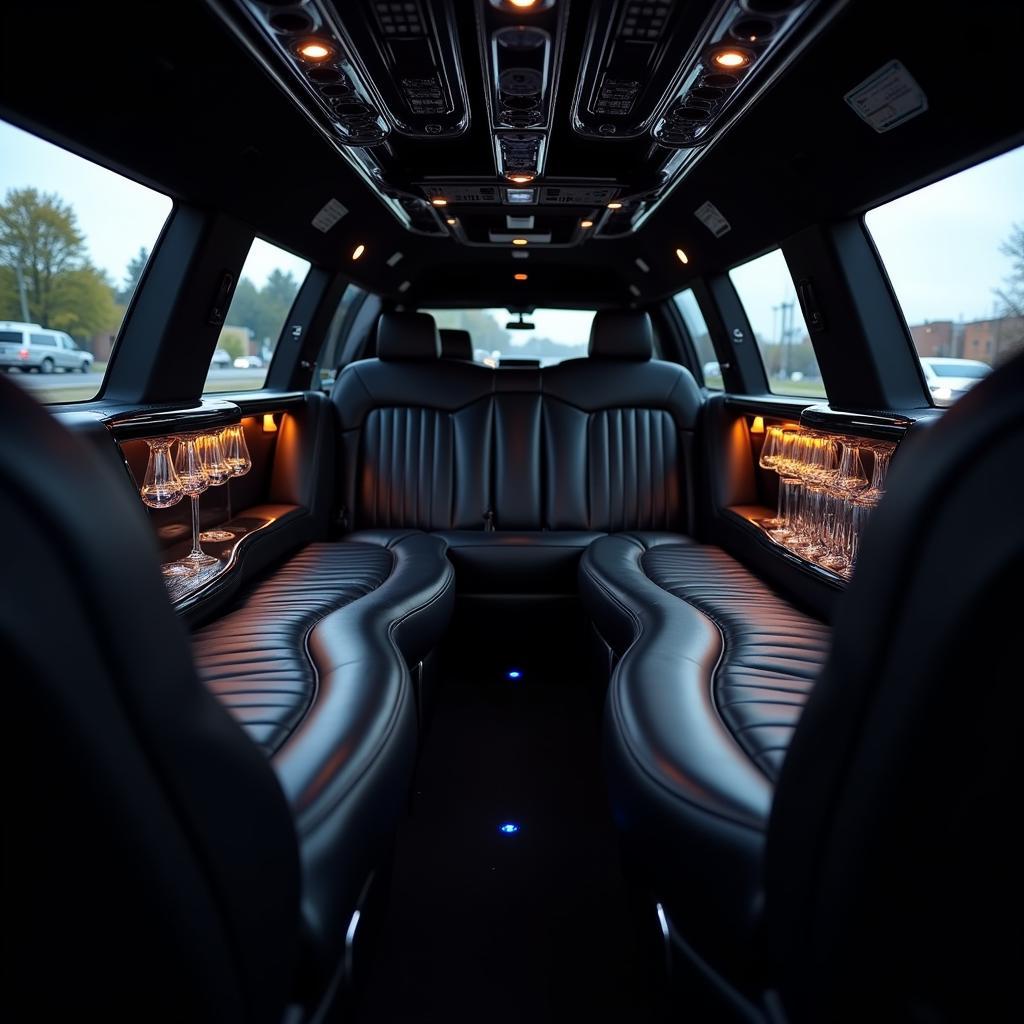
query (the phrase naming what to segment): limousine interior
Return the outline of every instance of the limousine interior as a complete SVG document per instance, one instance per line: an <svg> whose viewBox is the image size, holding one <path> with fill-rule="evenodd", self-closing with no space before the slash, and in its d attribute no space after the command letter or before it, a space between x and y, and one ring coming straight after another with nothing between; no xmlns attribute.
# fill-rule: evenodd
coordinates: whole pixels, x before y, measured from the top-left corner
<svg viewBox="0 0 1024 1024"><path fill-rule="evenodd" d="M3 671L8 693L4 895L6 1019L205 1022L632 1021L1001 1021L1020 1015L1019 668L1014 669L1024 562L1024 128L1016 47L1024 32L1020 4L806 0L191 0L173 5L8 3L0 16L0 321L66 332L93 360L81 373L32 373L13 327L0 380Z"/></svg>

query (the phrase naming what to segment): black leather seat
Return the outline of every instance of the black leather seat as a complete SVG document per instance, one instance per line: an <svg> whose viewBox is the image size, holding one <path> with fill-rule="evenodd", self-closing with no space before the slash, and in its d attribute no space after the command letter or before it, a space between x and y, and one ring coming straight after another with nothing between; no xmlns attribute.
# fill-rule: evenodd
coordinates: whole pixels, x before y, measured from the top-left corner
<svg viewBox="0 0 1024 1024"><path fill-rule="evenodd" d="M589 543L606 531L628 529L689 530L692 522L694 438L702 398L690 373L679 365L653 360L651 325L645 313L605 311L594 316L589 357L546 369L491 369L441 358L434 320L426 314L385 313L378 324L378 358L350 364L339 377L332 394L342 442L341 516L359 539L363 530L427 529L446 540L463 588L528 592L559 588L572 593L577 559Z"/></svg>
<svg viewBox="0 0 1024 1024"><path fill-rule="evenodd" d="M723 998L722 1019L756 1020L767 1005L771 1021L952 1020L1005 1019L1013 1007L1020 960L1018 923L1020 880L1006 809L1015 805L1020 776L1016 607L1005 595L1015 593L1024 565L1024 479L1017 470L1024 437L1024 358L1019 358L963 398L936 426L906 445L893 469L888 493L870 525L855 578L839 606L834 634L784 601L721 552L662 535L608 537L593 543L581 562L581 593L599 628L621 657L610 685L606 710L606 753L613 808L633 874L658 904L675 959L705 979Z"/></svg>
<svg viewBox="0 0 1024 1024"><path fill-rule="evenodd" d="M703 958L719 965L747 962L773 789L793 730L829 649L830 628L796 609L720 549L697 544L682 535L629 533L602 538L589 547L580 564L580 597L600 635L620 660L607 695L606 756L612 804L628 861L672 921Z"/></svg>
<svg viewBox="0 0 1024 1024"><path fill-rule="evenodd" d="M347 969L350 924L368 876L386 855L408 791L415 748L415 713L407 664L437 639L451 609L451 572L440 541L420 534L388 545L312 545L239 603L238 608L200 632L197 647L203 674L246 729L240 728L198 677L187 633L167 600L151 528L114 459L106 463L12 385L0 380L5 429L0 437L0 520L6 536L19 538L8 558L1 625L12 719L18 723L19 780L8 803L7 879L18 884L9 902L8 996L42 1020L95 1010L104 1020L280 1021L287 1002L313 1009Z"/></svg>
<svg viewBox="0 0 1024 1024"><path fill-rule="evenodd" d="M468 330L448 328L438 330L441 346L441 358L462 361L472 362L474 358L474 352L471 335Z"/></svg>

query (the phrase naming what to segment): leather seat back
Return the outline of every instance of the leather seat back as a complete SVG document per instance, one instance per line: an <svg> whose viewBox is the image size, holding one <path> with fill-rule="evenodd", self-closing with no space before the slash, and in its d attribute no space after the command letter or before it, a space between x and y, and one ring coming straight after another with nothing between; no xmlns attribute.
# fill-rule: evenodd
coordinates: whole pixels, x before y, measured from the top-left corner
<svg viewBox="0 0 1024 1024"><path fill-rule="evenodd" d="M341 494L351 528L483 529L488 520L501 530L688 530L692 524L693 439L702 398L691 374L680 365L652 360L651 324L645 313L613 311L595 315L589 356L546 369L490 369L470 363L439 359L437 334L432 318L424 314L392 313L382 315L378 330L378 359L353 363L340 374L332 395L340 424L343 452Z"/></svg>
<svg viewBox="0 0 1024 1024"><path fill-rule="evenodd" d="M831 655L804 712L781 773L770 826L766 858L766 951L775 960L785 1005L793 1020L872 1020L884 1004L886 1020L1000 1019L1014 1002L1019 959L1020 868L1013 807L1019 806L1020 746L1019 588L1024 574L1024 473L1024 356L976 386L921 437L908 439L894 467L887 495L870 524L856 575L837 612Z"/></svg>
<svg viewBox="0 0 1024 1024"><path fill-rule="evenodd" d="M94 1014L104 1020L277 1021L293 982L299 915L299 858L290 811L268 763L195 677L187 634L167 600L152 532L140 504L126 494L124 472L111 445L109 461L62 429L50 415L13 385L0 378L0 530L7 540L0 614L11 760L6 790L5 895L8 934L7 997L32 1017L55 1020Z"/></svg>
<svg viewBox="0 0 1024 1024"><path fill-rule="evenodd" d="M648 314L634 311L608 311L595 314L587 358L567 361L544 371L545 453L545 524L549 529L634 530L689 531L692 527L694 436L702 400L693 376L681 365L652 359L652 332Z"/></svg>

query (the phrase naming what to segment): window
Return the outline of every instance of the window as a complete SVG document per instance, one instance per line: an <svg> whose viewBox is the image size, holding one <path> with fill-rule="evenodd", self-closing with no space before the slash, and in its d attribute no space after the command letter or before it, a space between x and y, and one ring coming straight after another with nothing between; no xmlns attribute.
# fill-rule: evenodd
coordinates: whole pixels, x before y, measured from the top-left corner
<svg viewBox="0 0 1024 1024"><path fill-rule="evenodd" d="M491 309L423 310L435 318L438 328L457 328L469 331L472 341L475 361L491 366L497 366L501 360L516 359L538 360L542 366L552 365L567 359L587 356L590 330L595 310L536 309L529 315L510 314L507 309Z"/></svg>
<svg viewBox="0 0 1024 1024"><path fill-rule="evenodd" d="M949 407L987 373L1024 348L1024 151L1022 147L869 211L864 220L882 259L909 328L934 404Z"/></svg>
<svg viewBox="0 0 1024 1024"><path fill-rule="evenodd" d="M244 264L220 333L204 388L205 393L248 391L264 387L270 362L296 296L309 270L308 262L258 237L253 241Z"/></svg>
<svg viewBox="0 0 1024 1024"><path fill-rule="evenodd" d="M328 329L325 341L321 349L320 357L314 379L318 381L321 388L328 388L335 380L338 369L338 364L343 354L348 338L341 336L350 312L357 298L365 294L363 290L350 282L346 287Z"/></svg>
<svg viewBox="0 0 1024 1024"><path fill-rule="evenodd" d="M773 393L794 396L825 397L826 393L789 270L781 250L777 249L730 271L730 277L744 307L766 370L770 389Z"/></svg>
<svg viewBox="0 0 1024 1024"><path fill-rule="evenodd" d="M0 308L0 370L15 372L14 378L42 403L72 402L93 399L99 391L125 312L173 204L169 198L0 120ZM54 332L64 332L75 340L73 346Z"/></svg>
<svg viewBox="0 0 1024 1024"><path fill-rule="evenodd" d="M709 330L692 289L687 289L673 297L681 315L700 364L705 387L720 391L723 387L723 381L717 356L711 343Z"/></svg>

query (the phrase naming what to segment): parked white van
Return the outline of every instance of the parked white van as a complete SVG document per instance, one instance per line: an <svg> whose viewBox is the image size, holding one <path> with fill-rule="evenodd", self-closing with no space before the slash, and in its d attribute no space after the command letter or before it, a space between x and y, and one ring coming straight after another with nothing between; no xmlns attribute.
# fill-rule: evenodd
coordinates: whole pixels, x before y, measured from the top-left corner
<svg viewBox="0 0 1024 1024"><path fill-rule="evenodd" d="M0 321L0 368L8 369L17 368L25 372L33 370L43 373L51 373L57 370L88 372L93 362L93 354L80 349L72 338L66 333L48 329L36 324Z"/></svg>

